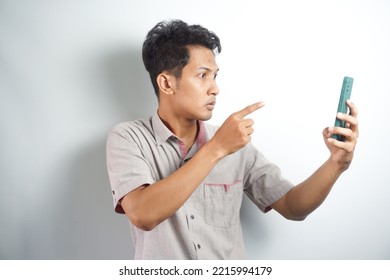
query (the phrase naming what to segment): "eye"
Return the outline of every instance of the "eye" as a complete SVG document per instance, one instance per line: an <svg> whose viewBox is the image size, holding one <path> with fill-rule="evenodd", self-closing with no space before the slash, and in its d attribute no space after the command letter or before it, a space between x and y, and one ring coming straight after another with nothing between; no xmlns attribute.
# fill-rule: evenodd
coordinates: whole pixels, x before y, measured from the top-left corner
<svg viewBox="0 0 390 280"><path fill-rule="evenodd" d="M214 77L214 81L217 77L218 75L216 72L213 77Z"/></svg>
<svg viewBox="0 0 390 280"><path fill-rule="evenodd" d="M206 76L206 73L201 73L199 74L200 78L206 78L207 74Z"/></svg>

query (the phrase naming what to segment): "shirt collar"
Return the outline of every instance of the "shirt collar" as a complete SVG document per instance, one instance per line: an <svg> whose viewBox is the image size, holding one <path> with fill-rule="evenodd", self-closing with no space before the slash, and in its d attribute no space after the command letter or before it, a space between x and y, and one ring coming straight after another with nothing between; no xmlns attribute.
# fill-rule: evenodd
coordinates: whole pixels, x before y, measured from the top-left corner
<svg viewBox="0 0 390 280"><path fill-rule="evenodd" d="M157 111L153 116L152 119L152 124L156 140L157 145L160 145L165 142L172 136L176 137L164 124L158 115Z"/></svg>
<svg viewBox="0 0 390 280"><path fill-rule="evenodd" d="M172 136L178 139L178 137L167 127L165 125L160 118L157 112L153 115L152 120L152 124L156 140L156 145L160 145L167 141ZM199 129L196 140L196 143L199 150L207 141L207 139L205 131L204 122L202 121L198 121Z"/></svg>

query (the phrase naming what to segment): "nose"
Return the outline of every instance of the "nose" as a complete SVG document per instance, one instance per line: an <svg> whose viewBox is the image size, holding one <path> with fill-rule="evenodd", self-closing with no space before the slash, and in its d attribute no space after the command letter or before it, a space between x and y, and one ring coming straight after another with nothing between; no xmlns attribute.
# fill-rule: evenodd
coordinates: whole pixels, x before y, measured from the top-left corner
<svg viewBox="0 0 390 280"><path fill-rule="evenodd" d="M213 81L208 92L208 95L213 95L215 96L219 94L219 89L215 80L213 80Z"/></svg>

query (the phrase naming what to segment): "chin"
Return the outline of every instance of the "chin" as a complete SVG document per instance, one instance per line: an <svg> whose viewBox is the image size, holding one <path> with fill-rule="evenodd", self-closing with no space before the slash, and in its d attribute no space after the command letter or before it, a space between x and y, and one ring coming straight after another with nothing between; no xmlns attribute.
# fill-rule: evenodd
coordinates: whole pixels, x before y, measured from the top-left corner
<svg viewBox="0 0 390 280"><path fill-rule="evenodd" d="M212 116L212 113L208 113L210 114L205 115L207 114L203 115L203 117L199 118L199 120L204 121L210 120Z"/></svg>
<svg viewBox="0 0 390 280"><path fill-rule="evenodd" d="M210 120L213 114L214 113L210 110L201 110L201 109L196 112L193 112L192 117L192 119L196 120L205 121Z"/></svg>

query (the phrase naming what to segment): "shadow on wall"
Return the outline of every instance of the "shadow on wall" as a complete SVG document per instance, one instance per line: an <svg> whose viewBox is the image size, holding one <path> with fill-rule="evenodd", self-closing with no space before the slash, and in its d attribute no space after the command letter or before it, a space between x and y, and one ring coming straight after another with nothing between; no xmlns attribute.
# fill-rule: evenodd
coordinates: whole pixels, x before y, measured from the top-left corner
<svg viewBox="0 0 390 280"><path fill-rule="evenodd" d="M107 57L103 63L105 72L102 79L106 79L108 86L108 94L114 98L115 108L115 114L121 118L117 121L131 120L148 117L156 112L157 106L157 98L154 93L148 73L143 65L141 49L127 49L123 50L118 50Z"/></svg>
<svg viewBox="0 0 390 280"><path fill-rule="evenodd" d="M64 175L64 180L58 183L62 184L58 207L57 211L61 217L55 217L53 231L55 238L55 249L52 256L56 259L133 259L134 253L128 220L125 215L116 214L113 209L110 186L106 166L106 139L110 128L118 122L148 117L156 110L156 101L148 75L143 65L140 51L126 50L114 52L103 57L103 61L99 65L98 76L92 79L99 79L106 86L105 90L111 104L107 105L114 115L112 125L102 132L101 137L80 150L73 159L67 160L70 164L69 173Z"/></svg>
<svg viewBox="0 0 390 280"><path fill-rule="evenodd" d="M64 175L65 179L61 188L62 192L60 196L56 211L58 214L53 222L56 226L53 228L56 242L53 254L53 259L131 259L134 251L131 242L129 227L125 216L114 214L110 194L110 190L105 161L105 140L102 136L98 141L83 148L73 159L69 160L69 168L68 173Z"/></svg>

